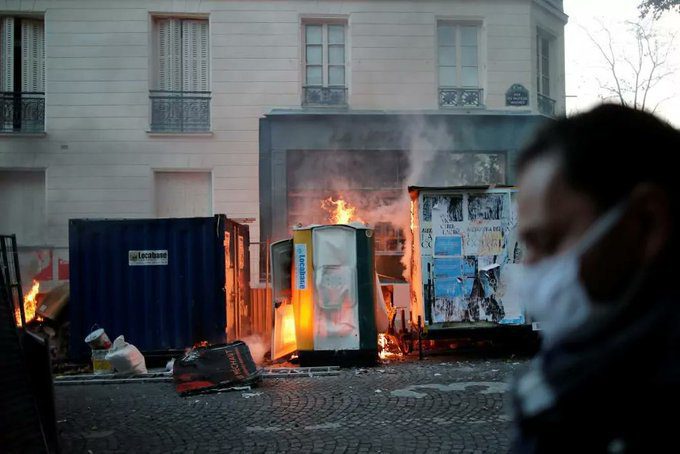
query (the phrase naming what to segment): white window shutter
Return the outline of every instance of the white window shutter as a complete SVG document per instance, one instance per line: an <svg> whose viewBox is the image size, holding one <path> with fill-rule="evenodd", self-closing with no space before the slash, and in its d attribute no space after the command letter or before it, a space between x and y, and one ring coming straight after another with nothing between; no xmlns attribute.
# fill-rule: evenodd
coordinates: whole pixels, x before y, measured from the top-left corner
<svg viewBox="0 0 680 454"><path fill-rule="evenodd" d="M158 51L158 63L159 67L158 78L158 89L165 91L180 91L182 78L181 69L181 21L177 19L162 19L157 21Z"/></svg>
<svg viewBox="0 0 680 454"><path fill-rule="evenodd" d="M7 92L14 92L14 17L0 17L0 91Z"/></svg>
<svg viewBox="0 0 680 454"><path fill-rule="evenodd" d="M44 92L44 29L43 22L34 20L22 19L21 23L22 67L22 92Z"/></svg>
<svg viewBox="0 0 680 454"><path fill-rule="evenodd" d="M183 83L182 89L185 91L209 91L209 58L208 51L209 47L208 42L208 22L204 20L185 20L182 27Z"/></svg>

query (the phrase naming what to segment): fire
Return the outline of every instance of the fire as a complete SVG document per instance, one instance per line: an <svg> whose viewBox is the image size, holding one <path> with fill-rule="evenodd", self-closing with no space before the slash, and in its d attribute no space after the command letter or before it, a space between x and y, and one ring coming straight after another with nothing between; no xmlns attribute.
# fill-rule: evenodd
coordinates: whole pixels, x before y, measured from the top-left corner
<svg viewBox="0 0 680 454"><path fill-rule="evenodd" d="M388 359L392 357L399 356L394 353L388 351L389 340L387 334L378 334L378 342L379 358L382 360Z"/></svg>
<svg viewBox="0 0 680 454"><path fill-rule="evenodd" d="M38 321L42 321L42 318L36 315L37 303L36 298L39 292L39 282L33 279L33 284L31 289L24 297L23 303L25 319L27 323L35 319ZM15 310L15 320L17 326L22 326L20 309L17 307Z"/></svg>
<svg viewBox="0 0 680 454"><path fill-rule="evenodd" d="M351 222L365 222L356 215L356 208L341 198L335 200L331 197L330 197L322 201L321 206L328 214L328 222L335 224L348 224Z"/></svg>
<svg viewBox="0 0 680 454"><path fill-rule="evenodd" d="M294 316L292 310L282 319L282 332L283 344L286 345L292 343L296 343L295 323Z"/></svg>

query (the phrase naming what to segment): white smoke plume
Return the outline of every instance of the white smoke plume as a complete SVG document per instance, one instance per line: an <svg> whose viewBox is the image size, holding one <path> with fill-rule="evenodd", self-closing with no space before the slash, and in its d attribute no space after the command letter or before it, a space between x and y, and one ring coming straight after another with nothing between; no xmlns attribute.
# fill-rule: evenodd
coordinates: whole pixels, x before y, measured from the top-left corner
<svg viewBox="0 0 680 454"><path fill-rule="evenodd" d="M466 176L475 173L469 162L453 159L454 141L446 126L446 122L442 121L434 126L421 116L406 116L404 121L397 126L403 139L399 147L405 152L407 174L400 177L401 187L393 187L387 190L388 197L383 190L375 191L358 189L354 174L370 167L371 187L379 188L378 181L385 175L381 159L369 158L371 151L353 153L329 152L321 160L310 155L298 158L299 162L289 162L289 182L294 182L295 186L287 190L304 195L312 191L312 197L299 197L294 204L294 210L289 203L289 224L325 223L329 221L327 214L321 208L321 201L328 196L341 197L357 208L356 216L371 227L385 221L402 230L405 241L402 263L405 269L403 276L410 281L411 242L410 221L410 197L407 186L443 186L457 184L470 184ZM333 171L334 176L323 181L324 190L319 192L318 175L326 175Z"/></svg>
<svg viewBox="0 0 680 454"><path fill-rule="evenodd" d="M265 356L269 349L269 343L261 335L254 334L241 339L247 345L254 360L257 365L263 365L265 360Z"/></svg>

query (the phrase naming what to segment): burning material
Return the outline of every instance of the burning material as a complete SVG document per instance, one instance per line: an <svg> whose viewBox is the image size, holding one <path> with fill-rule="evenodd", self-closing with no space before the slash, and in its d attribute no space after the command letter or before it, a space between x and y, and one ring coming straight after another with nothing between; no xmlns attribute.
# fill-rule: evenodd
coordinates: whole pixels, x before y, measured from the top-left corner
<svg viewBox="0 0 680 454"><path fill-rule="evenodd" d="M241 341L228 344L211 345L195 347L187 352L181 358L177 358L173 365L173 374L176 390L180 395L185 395L219 389L229 388L233 389L234 385L251 385L257 383L261 378L261 374L258 370L247 344Z"/></svg>
<svg viewBox="0 0 680 454"><path fill-rule="evenodd" d="M400 348L398 344L393 337L388 334L378 334L378 346L379 358L382 360L392 359L393 358L400 357L403 355Z"/></svg>
<svg viewBox="0 0 680 454"><path fill-rule="evenodd" d="M29 292L25 295L23 300L24 316L27 324L28 323L34 320L38 321L42 321L42 317L36 315L37 303L36 299L39 292L39 281L33 280L32 286ZM20 307L15 307L15 320L17 326L22 326Z"/></svg>
<svg viewBox="0 0 680 454"><path fill-rule="evenodd" d="M348 224L352 222L358 222L365 223L361 218L356 215L356 208L342 198L335 200L331 197L330 197L322 201L321 208L328 213L328 222L334 224Z"/></svg>
<svg viewBox="0 0 680 454"><path fill-rule="evenodd" d="M295 326L295 322L293 313L292 312L286 316L283 320L282 328L283 336L283 340L284 344L292 343L296 343Z"/></svg>

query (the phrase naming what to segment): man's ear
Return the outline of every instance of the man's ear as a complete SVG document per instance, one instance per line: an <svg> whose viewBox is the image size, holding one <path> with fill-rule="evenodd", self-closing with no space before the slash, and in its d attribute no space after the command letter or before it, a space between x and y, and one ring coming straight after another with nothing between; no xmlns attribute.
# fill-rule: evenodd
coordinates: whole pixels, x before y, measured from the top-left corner
<svg viewBox="0 0 680 454"><path fill-rule="evenodd" d="M672 230L672 214L670 200L668 194L661 186L651 183L641 183L636 186L631 193L630 200L630 207L635 220L639 224L640 254L640 258L643 263L651 263L664 253L671 238Z"/></svg>

